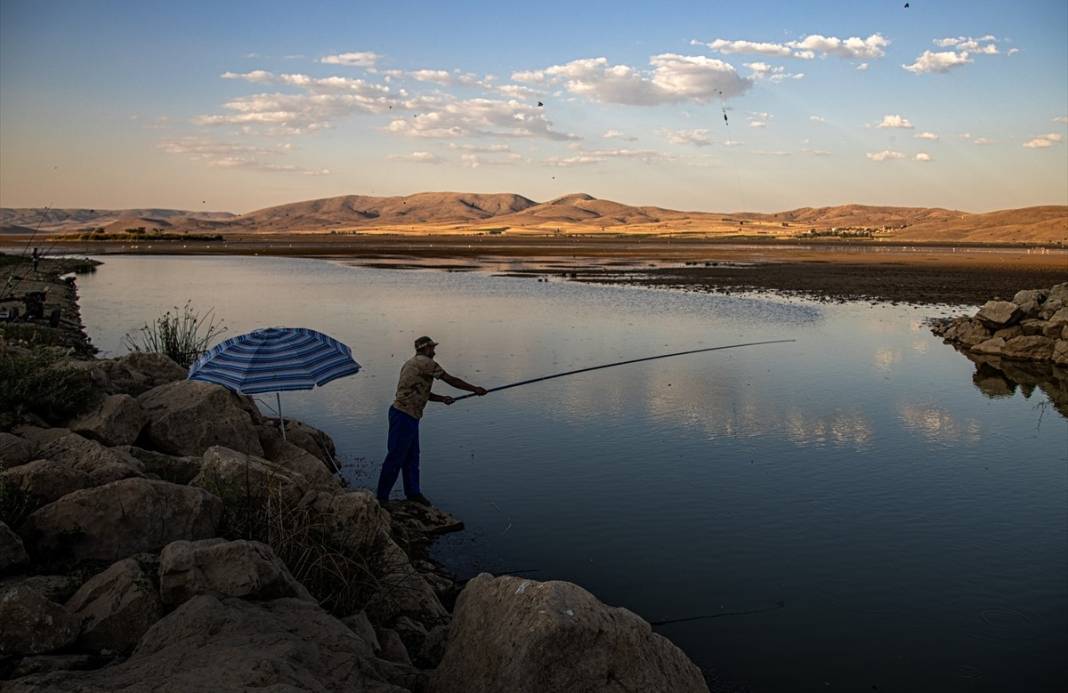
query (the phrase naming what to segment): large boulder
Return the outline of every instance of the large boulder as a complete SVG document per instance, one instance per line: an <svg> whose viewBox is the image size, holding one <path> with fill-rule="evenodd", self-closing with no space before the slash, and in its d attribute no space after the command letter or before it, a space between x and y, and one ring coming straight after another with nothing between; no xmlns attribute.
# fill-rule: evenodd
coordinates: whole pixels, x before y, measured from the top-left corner
<svg viewBox="0 0 1068 693"><path fill-rule="evenodd" d="M231 541L215 538L193 542L177 541L164 548L160 558L160 589L163 601L169 605L178 605L198 595L211 594L264 600L288 597L314 601L313 597L293 576L269 546L255 541Z"/></svg>
<svg viewBox="0 0 1068 693"><path fill-rule="evenodd" d="M1048 295L1048 291L1044 289L1034 289L1030 290L1022 290L1017 292L1012 298L1012 302L1020 306L1031 302L1040 304L1045 301Z"/></svg>
<svg viewBox="0 0 1068 693"><path fill-rule="evenodd" d="M6 432L0 432L0 470L24 464L32 459L35 451L35 446L29 441L19 436Z"/></svg>
<svg viewBox="0 0 1068 693"><path fill-rule="evenodd" d="M213 446L204 453L200 471L190 484L203 488L224 499L253 499L277 498L294 503L300 499L308 485L303 475L254 455L237 451L221 446Z"/></svg>
<svg viewBox="0 0 1068 693"><path fill-rule="evenodd" d="M88 475L93 485L102 485L121 479L143 476L143 467L139 461L120 451L105 446L75 433L68 433L41 447L38 454L39 457L63 463Z"/></svg>
<svg viewBox="0 0 1068 693"><path fill-rule="evenodd" d="M21 539L6 523L0 520L0 574L28 562L28 557Z"/></svg>
<svg viewBox="0 0 1068 693"><path fill-rule="evenodd" d="M137 553L158 551L171 542L181 539L200 539L214 536L223 511L221 500L203 489L147 479L125 479L95 488L77 491L35 511L19 530L35 556L58 562L86 560L115 561Z"/></svg>
<svg viewBox="0 0 1068 693"><path fill-rule="evenodd" d="M80 622L82 631L78 641L79 648L95 652L126 653L132 651L146 631L163 616L163 607L157 590L151 577L137 560L129 558L117 562L87 581L66 604L67 611Z"/></svg>
<svg viewBox="0 0 1068 693"><path fill-rule="evenodd" d="M1058 339L1055 343L1051 358L1054 364L1064 366L1068 366L1068 339Z"/></svg>
<svg viewBox="0 0 1068 693"><path fill-rule="evenodd" d="M127 394L135 397L157 386L185 379L188 371L165 355L156 353L138 353L134 352L118 358L70 362L69 365L89 372L94 384L100 389L110 394Z"/></svg>
<svg viewBox="0 0 1068 693"><path fill-rule="evenodd" d="M453 616L443 660L431 679L434 693L465 693L469 691L508 691L512 693L549 693L577 691L637 691L708 692L701 671L669 640L653 632L649 624L628 609L607 607L580 586L564 582L538 582L507 576L495 578L484 573L471 580L459 596Z"/></svg>
<svg viewBox="0 0 1068 693"><path fill-rule="evenodd" d="M0 593L0 656L40 654L60 649L72 643L78 636L78 622L60 605L49 600L31 587L21 585Z"/></svg>
<svg viewBox="0 0 1068 693"><path fill-rule="evenodd" d="M1002 349L1002 357L1012 359L1041 361L1050 360L1053 352L1054 340L1044 336L1035 335L1033 336L1021 336L1008 340Z"/></svg>
<svg viewBox="0 0 1068 693"><path fill-rule="evenodd" d="M1006 344L1006 339L999 337L994 337L971 347L971 352L979 354L996 355L1000 355Z"/></svg>
<svg viewBox="0 0 1068 693"><path fill-rule="evenodd" d="M37 506L48 504L72 492L97 485L89 474L66 463L57 460L41 459L0 472L0 485L16 488L31 499Z"/></svg>
<svg viewBox="0 0 1068 693"><path fill-rule="evenodd" d="M995 300L986 302L977 313L976 318L990 328L999 329L1013 325L1022 317L1023 313L1018 305L1012 302Z"/></svg>
<svg viewBox="0 0 1068 693"><path fill-rule="evenodd" d="M90 672L61 672L27 677L8 684L4 693L21 693L44 690L73 693L109 693L120 690L147 690L168 693L251 690L290 691L365 691L369 693L403 693L411 685L393 686L389 680L418 683L419 673L376 659L369 645L316 605L303 600L291 599L257 602L204 595L193 598L155 624L143 637L133 655L122 664Z"/></svg>
<svg viewBox="0 0 1068 693"><path fill-rule="evenodd" d="M340 484L336 478L321 460L304 449L279 437L267 437L261 436L260 439L264 449L264 457L270 461L300 474L312 484L336 489L340 489Z"/></svg>
<svg viewBox="0 0 1068 693"><path fill-rule="evenodd" d="M311 490L301 499L299 509L312 518L333 543L346 552L368 556L377 554L389 538L390 526L390 516L382 507L371 492L361 489L341 493L318 490Z"/></svg>
<svg viewBox="0 0 1068 693"><path fill-rule="evenodd" d="M23 586L33 589L49 600L62 605L81 587L82 581L77 575L14 575L0 581L0 593L16 587Z"/></svg>
<svg viewBox="0 0 1068 693"><path fill-rule="evenodd" d="M1054 325L1068 325L1068 308L1061 308L1049 317L1048 322Z"/></svg>
<svg viewBox="0 0 1068 693"><path fill-rule="evenodd" d="M335 444L330 435L299 420L285 420L286 440L318 458L331 470L335 470L337 456ZM265 439L281 439L281 433L279 429L279 418L265 418L260 427L260 440L266 445Z"/></svg>
<svg viewBox="0 0 1068 693"><path fill-rule="evenodd" d="M99 441L107 446L130 445L137 439L144 424L144 416L140 406L135 398L127 394L115 394L107 397L94 409L71 422L67 427L72 431L86 437Z"/></svg>
<svg viewBox="0 0 1068 693"><path fill-rule="evenodd" d="M1002 335L1006 340L1018 336L1026 336L1041 335L1048 324L1047 321L1035 319L1024 319L1017 325L1009 329L1017 330L1017 334L1006 335Z"/></svg>
<svg viewBox="0 0 1068 693"><path fill-rule="evenodd" d="M199 456L175 456L130 445L126 446L117 446L115 449L138 460L143 466L144 473L149 476L174 483L187 484L200 472L203 459Z"/></svg>
<svg viewBox="0 0 1068 693"><path fill-rule="evenodd" d="M951 342L958 342L966 346L972 346L988 339L991 337L991 332L980 321L968 318L964 318L956 321L944 332L943 338Z"/></svg>
<svg viewBox="0 0 1068 693"><path fill-rule="evenodd" d="M1064 305L1068 305L1068 282L1055 285L1050 289L1044 303L1043 301L1044 306L1054 301L1057 301Z"/></svg>
<svg viewBox="0 0 1068 693"><path fill-rule="evenodd" d="M219 385L198 381L183 380L156 387L137 398L148 420L141 435L147 446L172 455L201 455L210 447L219 445L261 456L263 452L257 433L256 425L260 416L250 401Z"/></svg>
<svg viewBox="0 0 1068 693"><path fill-rule="evenodd" d="M433 588L412 564L407 554L390 538L386 538L380 550L372 560L371 566L377 578L377 590L368 603L366 609L373 620L380 623L393 621L402 616L409 616L430 627L446 622L450 617Z"/></svg>

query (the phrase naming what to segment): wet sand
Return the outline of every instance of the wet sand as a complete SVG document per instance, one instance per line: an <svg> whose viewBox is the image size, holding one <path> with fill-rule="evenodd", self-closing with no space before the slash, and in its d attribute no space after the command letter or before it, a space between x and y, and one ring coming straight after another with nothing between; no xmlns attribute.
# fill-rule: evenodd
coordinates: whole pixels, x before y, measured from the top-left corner
<svg viewBox="0 0 1068 693"><path fill-rule="evenodd" d="M361 265L401 269L482 270L510 276L564 277L580 281L724 292L767 290L831 300L868 300L934 304L979 304L995 296L1009 297L1020 288L1045 287L1068 280L1068 253L1067 249L1014 246L953 246L935 243L902 245L868 241L822 242L740 238L710 240L702 238L551 236L411 236L298 234L231 236L223 242L56 242L40 238L36 243L53 253L104 254L167 254L274 255L342 260ZM21 249L14 238L8 252Z"/></svg>

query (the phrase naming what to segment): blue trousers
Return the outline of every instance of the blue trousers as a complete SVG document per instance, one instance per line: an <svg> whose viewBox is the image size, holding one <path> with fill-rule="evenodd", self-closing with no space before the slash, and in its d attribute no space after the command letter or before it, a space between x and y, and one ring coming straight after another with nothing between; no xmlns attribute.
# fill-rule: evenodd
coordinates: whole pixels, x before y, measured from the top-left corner
<svg viewBox="0 0 1068 693"><path fill-rule="evenodd" d="M409 498L420 494L419 475L419 420L391 406L388 413L389 427L387 446L387 454L383 462L377 488L377 496L379 500L387 500L399 474L403 471L403 482L405 495Z"/></svg>

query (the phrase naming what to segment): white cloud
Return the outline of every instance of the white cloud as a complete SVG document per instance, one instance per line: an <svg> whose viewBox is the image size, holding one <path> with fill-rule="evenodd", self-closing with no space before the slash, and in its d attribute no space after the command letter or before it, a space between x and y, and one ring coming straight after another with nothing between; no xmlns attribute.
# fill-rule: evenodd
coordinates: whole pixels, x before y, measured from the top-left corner
<svg viewBox="0 0 1068 693"><path fill-rule="evenodd" d="M311 169L271 160L286 155L293 148L289 145L280 145L267 147L239 143L225 142L198 136L188 136L161 141L158 145L159 149L170 154L184 155L190 160L202 162L213 168L242 169L274 173L290 173L304 175L326 175L331 172L327 169Z"/></svg>
<svg viewBox="0 0 1068 693"><path fill-rule="evenodd" d="M904 154L900 152L888 150L883 150L883 151L872 153L866 153L867 158L874 161L899 160L905 158Z"/></svg>
<svg viewBox="0 0 1068 693"><path fill-rule="evenodd" d="M829 156L833 153L827 150L804 148L800 150L802 154L813 156Z"/></svg>
<svg viewBox="0 0 1068 693"><path fill-rule="evenodd" d="M512 73L511 79L518 82L539 83L546 81L546 75L544 71L538 70L534 70L532 71L520 71Z"/></svg>
<svg viewBox="0 0 1068 693"><path fill-rule="evenodd" d="M910 65L901 65L905 69L915 74L934 73L944 73L953 68L973 62L966 53L958 53L954 51L934 52L926 50Z"/></svg>
<svg viewBox="0 0 1068 693"><path fill-rule="evenodd" d="M934 161L928 153L920 152L915 155L914 159L917 161L926 162Z"/></svg>
<svg viewBox="0 0 1068 693"><path fill-rule="evenodd" d="M935 39L933 42L936 46L944 48L953 48L960 52L967 54L976 53L980 54L995 55L999 52L996 43L997 38L991 35L976 38L963 36Z"/></svg>
<svg viewBox="0 0 1068 693"><path fill-rule="evenodd" d="M828 121L824 117L816 115L811 115L809 118L810 121L819 124L824 124Z"/></svg>
<svg viewBox="0 0 1068 693"><path fill-rule="evenodd" d="M645 163L668 160L673 158L658 152L649 150L617 149L610 150L586 150L568 157L550 157L541 162L547 165L558 167L570 167L602 163L611 159L626 159L639 160Z"/></svg>
<svg viewBox="0 0 1068 693"><path fill-rule="evenodd" d="M781 43L718 39L708 43L692 40L690 45L702 45L724 54L757 54L810 60L819 57L835 56L847 59L870 59L883 57L890 41L877 32L866 38L852 37L842 39L837 37L813 34L796 41Z"/></svg>
<svg viewBox="0 0 1068 693"><path fill-rule="evenodd" d="M631 142L637 141L639 138L632 136L628 136L620 130L614 129L608 129L600 136L604 139L618 139L622 141Z"/></svg>
<svg viewBox="0 0 1068 693"><path fill-rule="evenodd" d="M879 128L902 129L914 129L912 123L906 118L900 115L885 115L880 123L878 123L875 127Z"/></svg>
<svg viewBox="0 0 1068 693"><path fill-rule="evenodd" d="M511 100L507 101L481 98L462 100L450 100L435 108L415 115L411 118L397 119L390 122L386 129L393 134L432 138L454 138L474 136L519 137L538 137L555 140L575 140L579 137L553 130L551 122L546 118L544 110L533 105Z"/></svg>
<svg viewBox="0 0 1068 693"><path fill-rule="evenodd" d="M501 153L507 153L511 151L510 146L506 144L494 144L482 145L465 143L465 144L453 143L448 144L450 149L472 152L498 154Z"/></svg>
<svg viewBox="0 0 1068 693"><path fill-rule="evenodd" d="M994 144L995 140L989 138L983 137L973 138L972 143L976 145L985 145Z"/></svg>
<svg viewBox="0 0 1068 693"><path fill-rule="evenodd" d="M935 141L939 140L939 136L934 133L925 131L914 135L915 138L924 140Z"/></svg>
<svg viewBox="0 0 1068 693"><path fill-rule="evenodd" d="M387 157L389 160L413 163L432 164L442 163L442 159L433 153L424 151L417 151L406 154L392 155Z"/></svg>
<svg viewBox="0 0 1068 693"><path fill-rule="evenodd" d="M319 63L361 67L373 67L382 56L373 52L348 52L320 57Z"/></svg>
<svg viewBox="0 0 1068 693"><path fill-rule="evenodd" d="M1053 122L1056 122L1064 124L1068 124L1068 115L1063 115L1065 116L1060 116L1053 118Z"/></svg>
<svg viewBox="0 0 1068 693"><path fill-rule="evenodd" d="M702 56L686 56L667 53L650 57L651 71L643 71L624 65L610 65L606 58L579 59L565 64L552 66L529 74L542 76L550 83L563 85L568 92L594 101L644 106L685 101L706 102L717 97L730 98L746 92L752 85L753 79L740 77L732 66L722 61ZM516 72L512 77L518 81L527 76Z"/></svg>
<svg viewBox="0 0 1068 693"><path fill-rule="evenodd" d="M858 64L855 69L858 71L867 71L869 68L869 63L865 62Z"/></svg>
<svg viewBox="0 0 1068 693"><path fill-rule="evenodd" d="M749 123L749 127L754 128L766 128L769 122L773 117L769 112L752 112L747 117Z"/></svg>
<svg viewBox="0 0 1068 693"><path fill-rule="evenodd" d="M762 62L751 62L743 65L752 71L750 77L758 80L765 79L771 82L779 82L785 79L800 79L804 77L804 73L787 73L784 67L780 66L775 66Z"/></svg>
<svg viewBox="0 0 1068 693"><path fill-rule="evenodd" d="M699 147L712 145L713 141L710 136L710 130L706 129L698 129L680 130L664 129L659 132L666 137L669 142L673 144L698 146Z"/></svg>
<svg viewBox="0 0 1068 693"><path fill-rule="evenodd" d="M456 70L451 72L440 69L421 69L406 73L408 76L418 81L436 83L443 86L478 86L488 89L493 87L491 79L481 78L476 73L467 73ZM521 90L522 87L515 87Z"/></svg>
<svg viewBox="0 0 1068 693"><path fill-rule="evenodd" d="M1009 49L1008 48L1007 55L1011 56L1015 54L1020 52L1020 49L1014 47Z"/></svg>
<svg viewBox="0 0 1068 693"><path fill-rule="evenodd" d="M1051 147L1056 143L1063 142L1063 136L1059 133L1047 133L1047 134L1036 137L1023 144L1023 147L1034 149Z"/></svg>
<svg viewBox="0 0 1068 693"><path fill-rule="evenodd" d="M518 100L528 100L532 99L541 93L523 85L506 84L495 87L499 92L510 98Z"/></svg>

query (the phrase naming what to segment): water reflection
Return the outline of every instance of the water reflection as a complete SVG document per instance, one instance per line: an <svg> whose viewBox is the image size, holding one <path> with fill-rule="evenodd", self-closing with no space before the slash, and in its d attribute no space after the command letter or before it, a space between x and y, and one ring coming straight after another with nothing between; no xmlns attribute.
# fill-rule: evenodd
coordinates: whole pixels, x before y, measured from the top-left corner
<svg viewBox="0 0 1068 693"><path fill-rule="evenodd" d="M974 354L965 350L959 350L975 364L975 372L972 377L973 382L982 393L991 398L1012 397L1018 390L1024 398L1031 399L1036 389L1046 395L1054 408L1062 415L1068 418L1068 369L1051 363L1006 360L996 356Z"/></svg>
<svg viewBox="0 0 1068 693"><path fill-rule="evenodd" d="M973 419L960 420L947 410L932 405L906 404L900 407L899 416L904 425L909 429L917 432L930 441L943 443L962 442L974 445L981 441L981 426L977 420Z"/></svg>

